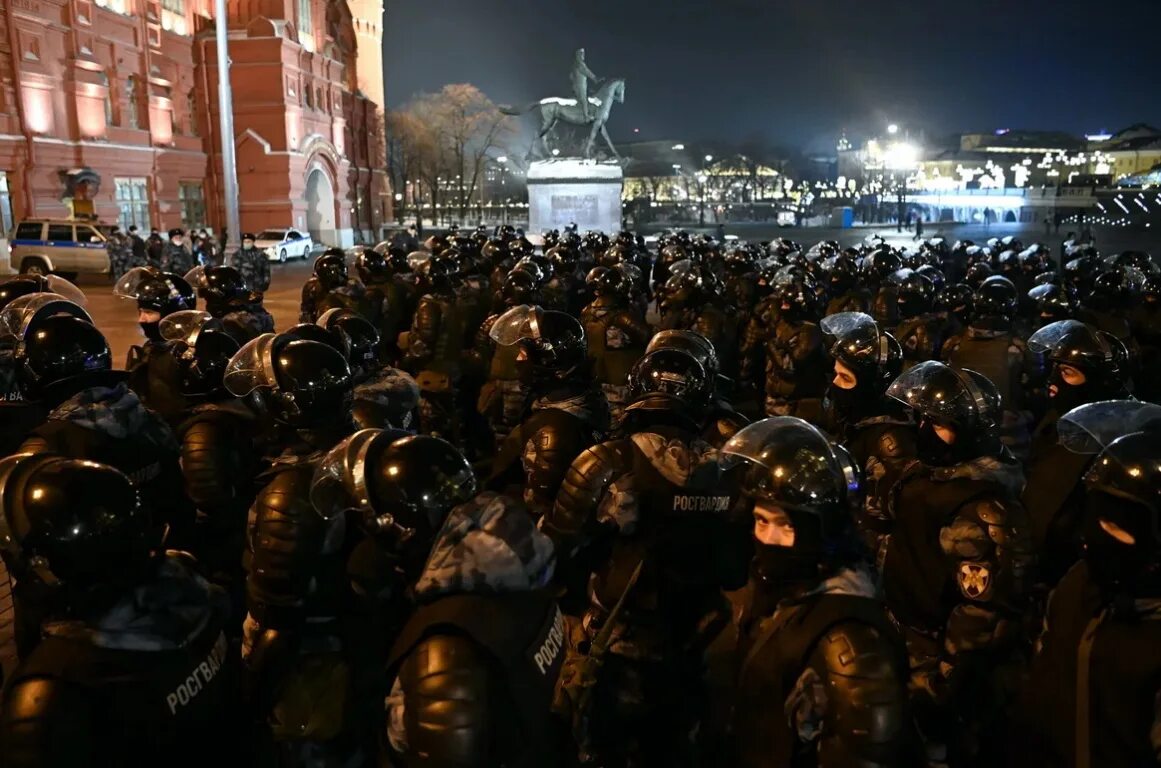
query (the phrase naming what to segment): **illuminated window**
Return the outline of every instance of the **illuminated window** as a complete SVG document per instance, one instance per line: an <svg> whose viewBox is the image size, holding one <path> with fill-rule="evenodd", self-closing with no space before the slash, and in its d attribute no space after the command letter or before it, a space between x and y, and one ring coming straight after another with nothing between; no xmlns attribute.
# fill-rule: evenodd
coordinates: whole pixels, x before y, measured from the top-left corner
<svg viewBox="0 0 1161 768"><path fill-rule="evenodd" d="M0 172L0 231L6 233L10 231L13 225L13 214L7 176L7 172Z"/></svg>
<svg viewBox="0 0 1161 768"><path fill-rule="evenodd" d="M103 99L104 103L105 122L107 126L115 125L113 103L111 84L108 77L105 73L100 73L99 79L104 88L104 95Z"/></svg>
<svg viewBox="0 0 1161 768"><path fill-rule="evenodd" d="M161 0L161 5L163 9L179 15L184 15L184 0Z"/></svg>
<svg viewBox="0 0 1161 768"><path fill-rule="evenodd" d="M137 93L137 82L135 76L131 76L126 80L125 91L125 106L124 111L125 123L127 127L135 129L140 129L137 105L138 94Z"/></svg>
<svg viewBox="0 0 1161 768"><path fill-rule="evenodd" d="M313 24L311 0L297 0L298 16L298 24L299 40L302 45L310 50L314 50L313 41Z"/></svg>
<svg viewBox="0 0 1161 768"><path fill-rule="evenodd" d="M206 222L206 211L203 187L200 182L179 182L179 199L181 206L183 227L188 230L204 226Z"/></svg>
<svg viewBox="0 0 1161 768"><path fill-rule="evenodd" d="M304 87L304 99L306 107L312 109L315 107L311 87L308 85Z"/></svg>
<svg viewBox="0 0 1161 768"><path fill-rule="evenodd" d="M144 178L115 178L115 199L119 209L118 224L125 230L134 225L140 229L148 231L150 227L150 210L148 180Z"/></svg>

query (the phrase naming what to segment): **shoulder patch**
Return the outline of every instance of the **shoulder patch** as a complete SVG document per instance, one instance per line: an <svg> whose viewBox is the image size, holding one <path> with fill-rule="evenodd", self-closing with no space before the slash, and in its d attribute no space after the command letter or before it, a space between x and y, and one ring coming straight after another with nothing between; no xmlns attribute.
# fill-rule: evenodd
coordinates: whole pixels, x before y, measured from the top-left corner
<svg viewBox="0 0 1161 768"><path fill-rule="evenodd" d="M957 574L957 580L961 593L966 597L973 600L986 600L991 596L994 580L990 569L987 563L979 562L961 562Z"/></svg>

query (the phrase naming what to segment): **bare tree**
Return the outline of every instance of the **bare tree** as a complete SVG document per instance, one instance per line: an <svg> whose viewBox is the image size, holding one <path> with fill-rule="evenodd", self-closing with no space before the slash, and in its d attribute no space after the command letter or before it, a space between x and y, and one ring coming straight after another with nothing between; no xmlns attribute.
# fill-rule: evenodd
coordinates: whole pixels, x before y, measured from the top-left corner
<svg viewBox="0 0 1161 768"><path fill-rule="evenodd" d="M433 209L451 207L441 203L444 190L453 190L460 217L466 215L472 199L480 187L488 157L505 153L506 144L515 134L513 120L505 115L477 88L469 84L449 84L434 94L421 94L404 107L389 116L389 156L395 176L406 173L403 179L418 179L429 191Z"/></svg>

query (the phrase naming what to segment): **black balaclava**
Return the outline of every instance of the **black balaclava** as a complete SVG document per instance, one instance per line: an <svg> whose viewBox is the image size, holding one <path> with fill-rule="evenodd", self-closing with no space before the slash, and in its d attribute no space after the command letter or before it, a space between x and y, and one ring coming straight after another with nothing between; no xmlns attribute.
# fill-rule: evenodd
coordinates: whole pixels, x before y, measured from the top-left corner
<svg viewBox="0 0 1161 768"><path fill-rule="evenodd" d="M1150 510L1137 502L1094 491L1086 495L1083 528L1084 551L1083 556L1093 580L1107 595L1119 595L1132 598L1161 597L1161 550L1158 546L1155 532L1149 529L1148 523L1153 516ZM1136 543L1126 545L1109 534L1098 524L1101 518L1112 522L1133 536Z"/></svg>
<svg viewBox="0 0 1161 768"><path fill-rule="evenodd" d="M151 342L158 343L163 341L159 328L159 320L152 322L138 322L146 339Z"/></svg>

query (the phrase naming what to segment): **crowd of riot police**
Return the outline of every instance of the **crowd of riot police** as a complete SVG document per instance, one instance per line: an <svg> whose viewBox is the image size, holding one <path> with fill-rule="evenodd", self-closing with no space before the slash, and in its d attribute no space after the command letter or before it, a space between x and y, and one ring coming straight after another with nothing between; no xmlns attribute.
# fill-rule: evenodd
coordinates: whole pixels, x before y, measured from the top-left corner
<svg viewBox="0 0 1161 768"><path fill-rule="evenodd" d="M395 766L1148 766L1161 755L1161 405L1161 271L1145 252L1101 254L1089 243L1027 246L1010 237L979 244L932 239L903 250L872 236L859 245L725 242L675 231L651 246L635 234L549 232L538 246L512 227L435 235L414 253L390 246L323 253L303 288L299 324L278 330L262 303L270 271L251 234L225 266L127 268L114 285L145 338L119 370L77 287L58 277L20 275L0 284L0 761L6 766L158 765Z"/></svg>

